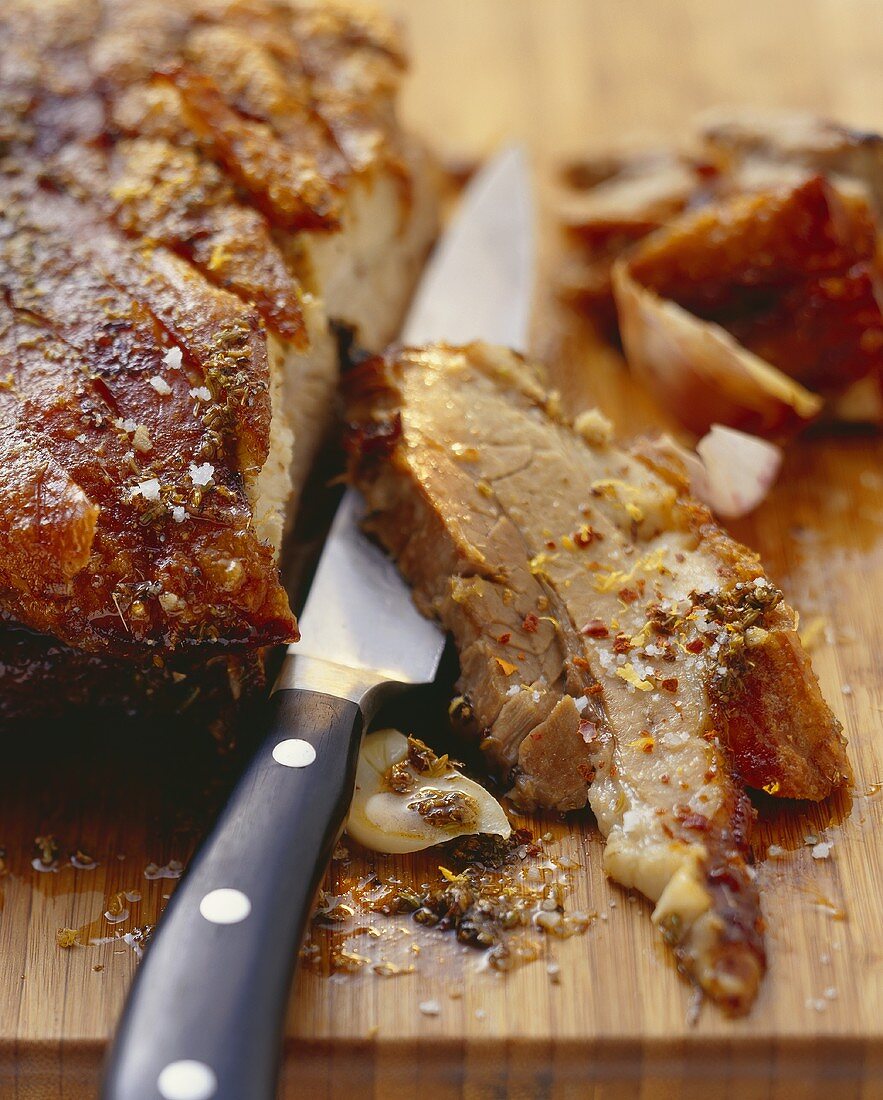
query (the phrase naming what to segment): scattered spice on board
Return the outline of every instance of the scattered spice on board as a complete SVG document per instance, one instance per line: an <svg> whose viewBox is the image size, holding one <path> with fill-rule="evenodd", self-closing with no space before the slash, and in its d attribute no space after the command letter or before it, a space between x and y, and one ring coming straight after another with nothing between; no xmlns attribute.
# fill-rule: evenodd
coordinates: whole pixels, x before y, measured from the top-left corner
<svg viewBox="0 0 883 1100"><path fill-rule="evenodd" d="M395 874L381 875L377 869L353 881L350 877L347 862L332 864L302 955L304 963L321 974L368 972L386 978L417 971L425 948L429 967L436 933L451 933L459 943L485 952L485 964L490 970L507 971L546 956L542 942L547 937L564 938L585 933L598 914L569 908L573 872L580 864L568 854L550 858L543 846L547 836L536 842L528 830L518 829L506 840L491 835L465 836L425 853L426 864L417 867L410 883ZM377 912L391 919L381 925L370 919ZM559 975L550 973L550 980L559 981Z"/></svg>

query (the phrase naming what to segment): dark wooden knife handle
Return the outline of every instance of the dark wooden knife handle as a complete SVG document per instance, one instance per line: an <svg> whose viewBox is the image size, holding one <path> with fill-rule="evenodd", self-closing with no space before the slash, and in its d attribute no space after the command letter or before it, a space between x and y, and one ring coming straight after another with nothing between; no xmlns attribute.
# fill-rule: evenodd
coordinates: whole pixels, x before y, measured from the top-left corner
<svg viewBox="0 0 883 1100"><path fill-rule="evenodd" d="M264 742L175 892L139 968L108 1061L102 1095L105 1100L269 1100L275 1097L284 1020L293 970L318 885L330 859L351 800L363 724L362 712L355 703L317 692L290 689L274 692L269 701L269 737Z"/></svg>

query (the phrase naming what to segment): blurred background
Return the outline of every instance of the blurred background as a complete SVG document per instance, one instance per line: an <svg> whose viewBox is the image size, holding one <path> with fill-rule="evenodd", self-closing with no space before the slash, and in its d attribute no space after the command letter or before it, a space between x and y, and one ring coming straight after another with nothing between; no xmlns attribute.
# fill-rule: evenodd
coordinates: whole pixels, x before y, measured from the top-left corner
<svg viewBox="0 0 883 1100"><path fill-rule="evenodd" d="M470 158L513 138L527 140L536 154L572 155L602 150L626 137L665 138L677 132L699 110L716 104L803 108L825 112L852 126L875 128L883 125L883 2L877 0L491 0L378 0L377 4L398 16L406 28L414 70L404 89L404 113L446 156Z"/></svg>

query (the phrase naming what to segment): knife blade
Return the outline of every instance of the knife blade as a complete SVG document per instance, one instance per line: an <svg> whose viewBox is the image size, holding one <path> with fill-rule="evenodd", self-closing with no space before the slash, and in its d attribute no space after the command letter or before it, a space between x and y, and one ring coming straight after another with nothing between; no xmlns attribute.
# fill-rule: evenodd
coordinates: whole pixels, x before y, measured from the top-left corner
<svg viewBox="0 0 883 1100"><path fill-rule="evenodd" d="M293 968L314 897L347 815L363 729L389 691L433 681L445 642L440 628L420 615L394 565L360 531L361 498L348 489L332 525L300 621L301 641L290 647L268 705L268 734L171 900L136 977L109 1058L102 1094L104 1100L267 1100L275 1097L283 1026ZM532 213L526 159L520 150L507 150L490 163L468 187L455 220L440 242L422 280L404 330L405 342L489 340L524 347L529 321L532 284Z"/></svg>

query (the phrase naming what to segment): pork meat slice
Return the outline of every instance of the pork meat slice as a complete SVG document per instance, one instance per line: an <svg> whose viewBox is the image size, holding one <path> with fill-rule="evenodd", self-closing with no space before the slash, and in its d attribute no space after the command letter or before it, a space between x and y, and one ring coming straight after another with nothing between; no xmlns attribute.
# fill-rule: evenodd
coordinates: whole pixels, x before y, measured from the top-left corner
<svg viewBox="0 0 883 1100"><path fill-rule="evenodd" d="M492 768L510 784L512 800L523 807L574 810L589 804L606 839L604 867L621 884L638 889L655 902L654 919L676 951L681 965L709 995L737 1013L750 1006L765 965L759 902L747 861L752 812L742 780L781 796L822 799L849 776L843 736L821 694L796 632L796 617L753 555L714 524L708 511L687 496L682 477L639 449L625 450L610 442L609 427L596 412L568 422L531 367L512 353L478 344L462 349L435 346L372 360L355 370L348 382L353 478L368 496L370 529L395 557L424 613L438 617L453 635L460 655L460 710L472 722Z"/></svg>

